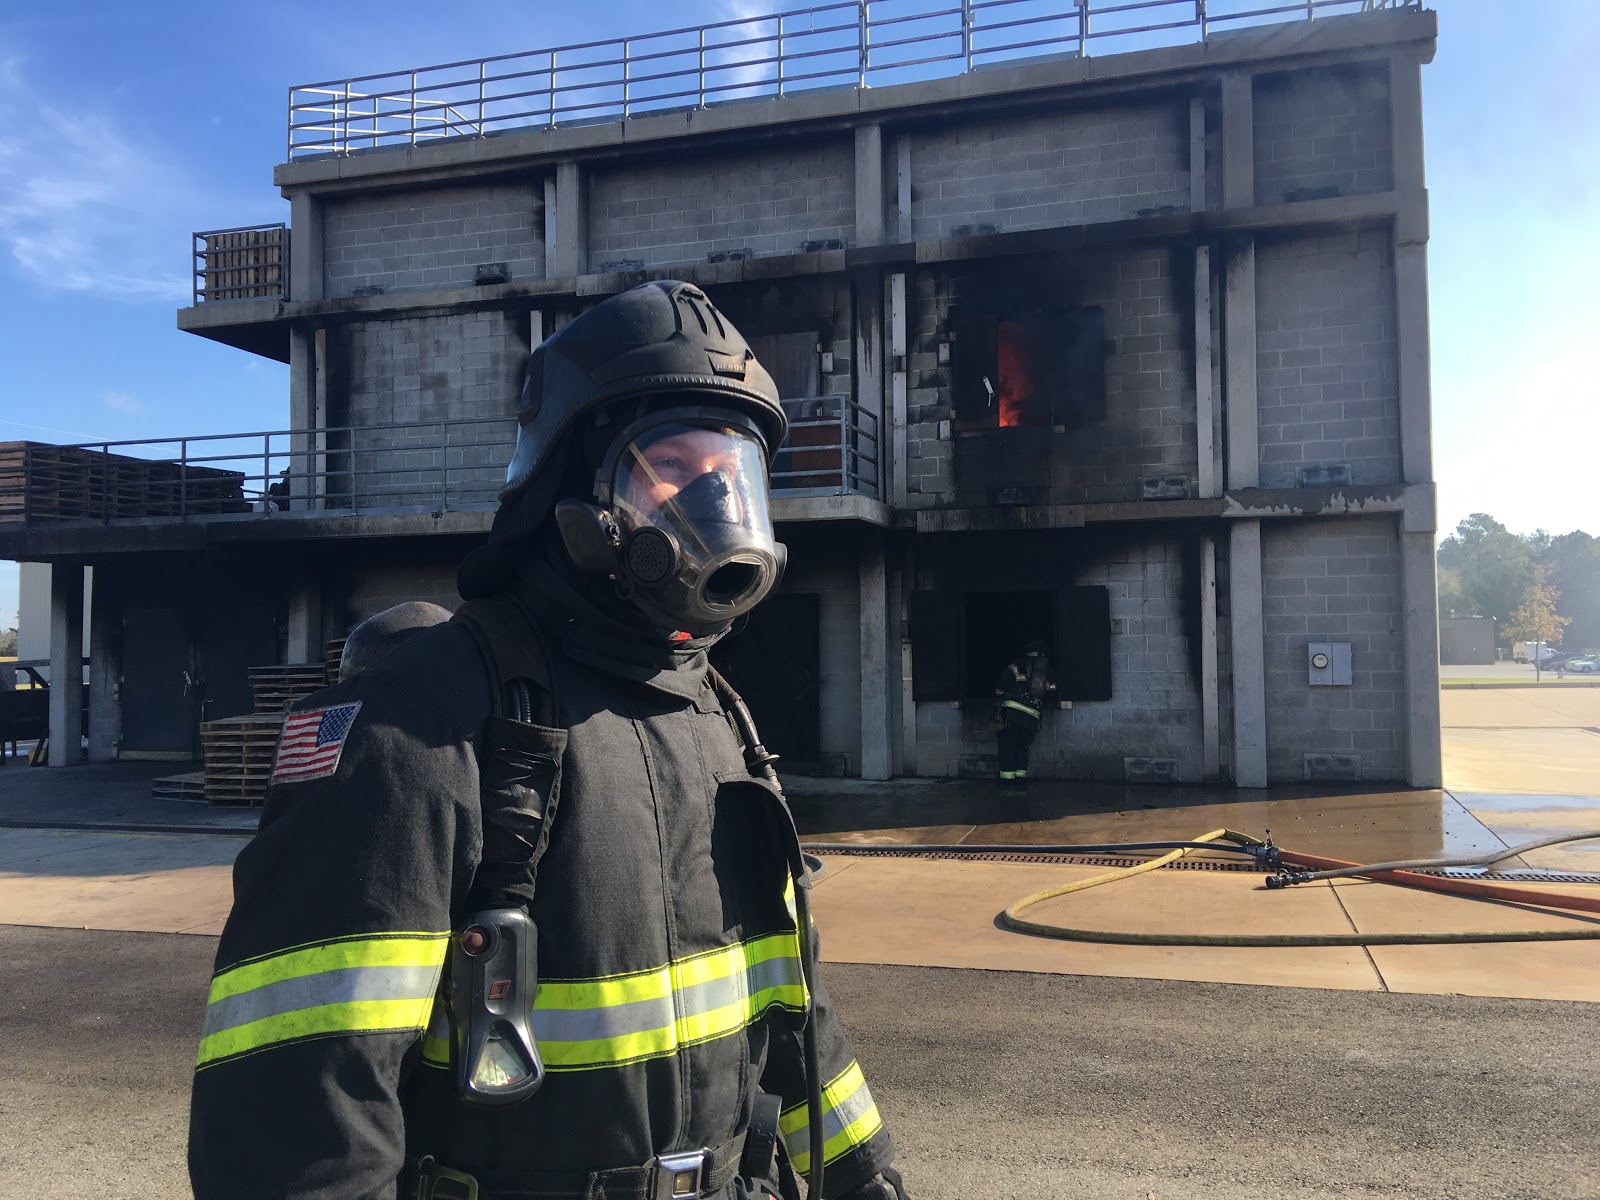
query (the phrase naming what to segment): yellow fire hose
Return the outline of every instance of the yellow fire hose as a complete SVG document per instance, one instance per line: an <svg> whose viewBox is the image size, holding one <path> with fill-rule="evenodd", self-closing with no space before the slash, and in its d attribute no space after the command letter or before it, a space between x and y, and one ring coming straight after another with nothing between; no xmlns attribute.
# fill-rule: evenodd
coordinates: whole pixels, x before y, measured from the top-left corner
<svg viewBox="0 0 1600 1200"><path fill-rule="evenodd" d="M1129 868L1122 868L1029 895L1011 904L1000 916L1001 923L1018 932L1060 940L1133 945L1262 947L1409 945L1576 940L1600 940L1600 924L1584 929L1494 931L1486 932L1374 934L1352 933L1314 934L1172 934L1075 928L1027 920L1019 916L1022 911L1044 901L1155 870L1192 852L1186 847ZM1220 828L1192 840L1199 843L1225 841L1241 845L1260 845L1255 837Z"/></svg>

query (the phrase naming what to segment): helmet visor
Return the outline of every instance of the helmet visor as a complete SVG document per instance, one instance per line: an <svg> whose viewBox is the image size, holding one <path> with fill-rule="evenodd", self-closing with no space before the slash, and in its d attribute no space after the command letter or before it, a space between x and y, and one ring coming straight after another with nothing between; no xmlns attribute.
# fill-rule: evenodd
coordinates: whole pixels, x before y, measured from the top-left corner
<svg viewBox="0 0 1600 1200"><path fill-rule="evenodd" d="M741 609L776 583L775 545L769 508L766 454L759 440L746 431L726 425L670 421L639 432L618 456L612 482L615 515L624 534L649 526L669 536L676 545L678 576L710 614L726 608Z"/></svg>

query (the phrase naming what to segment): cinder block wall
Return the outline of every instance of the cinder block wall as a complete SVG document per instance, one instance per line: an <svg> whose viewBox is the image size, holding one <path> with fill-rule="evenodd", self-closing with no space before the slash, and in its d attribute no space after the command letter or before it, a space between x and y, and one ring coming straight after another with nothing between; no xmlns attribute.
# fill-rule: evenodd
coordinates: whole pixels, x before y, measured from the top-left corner
<svg viewBox="0 0 1600 1200"><path fill-rule="evenodd" d="M1367 194L1385 191L1392 187L1392 174L1389 78L1386 63L1368 63L1256 76L1254 84L1254 155L1257 204L1274 204L1320 196Z"/></svg>
<svg viewBox="0 0 1600 1200"><path fill-rule="evenodd" d="M355 323L330 330L329 426L364 427L484 418L495 422L445 429L425 423L413 429L378 429L356 434L353 451L336 435L330 448L349 452L329 456L329 471L353 473L329 479L329 492L349 491L364 508L424 504L448 486L452 503L490 503L502 482L515 429L512 418L529 349L527 316L491 310ZM451 446L446 456L437 450L442 435Z"/></svg>
<svg viewBox="0 0 1600 1200"><path fill-rule="evenodd" d="M1181 611L1182 589L1195 583L1184 580L1179 545L1174 539L1131 541L1098 557L1073 575L1076 585L1108 588L1112 623L1112 699L1103 702L1077 701L1071 709L1046 709L1031 751L1030 772L1042 778L1123 780L1125 756L1176 760L1179 780L1198 782L1203 776L1204 750L1198 681L1192 671ZM996 736L989 727L990 705L986 702L963 708L954 702L917 703L915 760L918 775L938 777L960 774L963 758L986 760L998 753Z"/></svg>
<svg viewBox="0 0 1600 1200"><path fill-rule="evenodd" d="M628 165L625 169L595 172L588 183L589 270L620 269L613 264L637 260L646 268L705 261L712 252L749 249L757 255L797 254L805 241L837 239L850 244L854 235L854 152L852 142L834 141L727 157Z"/></svg>
<svg viewBox="0 0 1600 1200"><path fill-rule="evenodd" d="M1401 781L1406 773L1406 723L1400 545L1394 518L1379 516L1337 520L1264 522L1262 536L1268 771L1273 783L1303 780L1305 754L1359 754L1364 778ZM1308 642L1350 642L1352 647L1353 686L1313 686L1308 683Z"/></svg>
<svg viewBox="0 0 1600 1200"><path fill-rule="evenodd" d="M511 280L540 279L545 275L542 182L538 183L447 188L395 195L380 195L328 202L324 217L324 294L330 298L349 296L357 288L381 287L386 292L473 285L478 264L507 262Z"/></svg>
<svg viewBox="0 0 1600 1200"><path fill-rule="evenodd" d="M1398 353L1391 239L1387 232L1371 231L1279 242L1259 241L1257 249L1257 308L1258 409L1262 487L1299 487L1301 468L1348 462L1355 485L1396 483L1401 479L1398 386Z"/></svg>
<svg viewBox="0 0 1600 1200"><path fill-rule="evenodd" d="M397 604L412 601L423 601L439 604L453 611L462 603L456 588L455 568L447 566L410 566L380 568L364 573L351 590L346 601L346 617L351 627L360 621Z"/></svg>
<svg viewBox="0 0 1600 1200"><path fill-rule="evenodd" d="M1064 432L1034 429L1047 456L1047 481L1036 502L1059 504L1137 500L1141 476L1183 475L1193 483L1199 469L1193 367L1193 258L1190 252L1149 247L1096 259L1061 260L1042 269L1039 299L1103 308L1111 351L1106 360L1106 419ZM940 347L950 339L949 313L972 287L971 277L941 269L917 271L914 282L915 308L910 319L911 387L908 396L908 505L913 508L992 503L988 496L964 495L959 456L982 451L971 440L994 436L983 432L940 437L940 423L954 417L951 368L938 362Z"/></svg>
<svg viewBox="0 0 1600 1200"><path fill-rule="evenodd" d="M918 240L947 237L960 225L985 224L1007 231L1118 220L1169 209L1188 208L1188 112L1186 102L1086 111L1061 111L1033 117L963 124L913 134L911 156L911 235Z"/></svg>

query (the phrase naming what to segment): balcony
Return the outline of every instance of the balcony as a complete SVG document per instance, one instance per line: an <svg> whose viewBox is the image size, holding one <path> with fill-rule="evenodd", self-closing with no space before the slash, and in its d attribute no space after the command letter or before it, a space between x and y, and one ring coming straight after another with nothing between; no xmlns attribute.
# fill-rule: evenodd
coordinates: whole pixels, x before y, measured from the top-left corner
<svg viewBox="0 0 1600 1200"><path fill-rule="evenodd" d="M515 424L504 417L306 430L289 430L63 446L31 442L0 443L0 554L7 533L105 527L254 524L334 519L319 536L337 536L358 517L421 518L387 522L389 533L486 530L515 442ZM774 513L777 520L856 518L887 524L888 512L881 502L879 420L844 396L829 396L784 402L792 415L791 435L777 457L773 479ZM443 514L479 515L441 524Z"/></svg>
<svg viewBox="0 0 1600 1200"><path fill-rule="evenodd" d="M193 234L193 301L195 305L242 299L280 299L289 296L289 229L280 223L201 232Z"/></svg>

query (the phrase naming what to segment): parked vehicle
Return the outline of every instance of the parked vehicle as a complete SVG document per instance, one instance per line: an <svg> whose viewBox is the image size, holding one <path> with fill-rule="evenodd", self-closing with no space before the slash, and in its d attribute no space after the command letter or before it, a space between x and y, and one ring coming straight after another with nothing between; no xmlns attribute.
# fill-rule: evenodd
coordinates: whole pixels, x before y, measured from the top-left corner
<svg viewBox="0 0 1600 1200"><path fill-rule="evenodd" d="M1512 657L1516 663L1535 663L1544 666L1560 655L1558 649L1545 642L1514 642L1512 646Z"/></svg>
<svg viewBox="0 0 1600 1200"><path fill-rule="evenodd" d="M1600 673L1600 656L1587 655L1566 660L1559 669L1571 673Z"/></svg>

